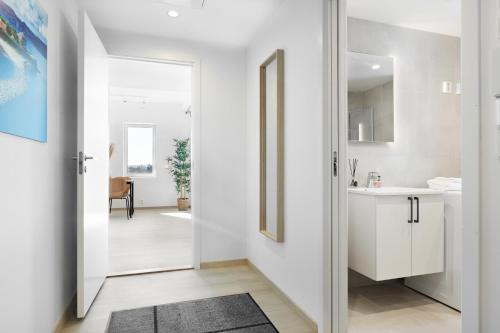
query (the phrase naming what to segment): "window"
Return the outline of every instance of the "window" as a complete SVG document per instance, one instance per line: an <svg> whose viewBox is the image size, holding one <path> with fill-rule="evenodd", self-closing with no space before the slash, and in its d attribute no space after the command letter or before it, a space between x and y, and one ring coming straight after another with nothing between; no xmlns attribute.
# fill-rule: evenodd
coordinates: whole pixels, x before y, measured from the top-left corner
<svg viewBox="0 0 500 333"><path fill-rule="evenodd" d="M147 124L125 124L125 164L124 168L128 176L139 177L155 177L155 125Z"/></svg>

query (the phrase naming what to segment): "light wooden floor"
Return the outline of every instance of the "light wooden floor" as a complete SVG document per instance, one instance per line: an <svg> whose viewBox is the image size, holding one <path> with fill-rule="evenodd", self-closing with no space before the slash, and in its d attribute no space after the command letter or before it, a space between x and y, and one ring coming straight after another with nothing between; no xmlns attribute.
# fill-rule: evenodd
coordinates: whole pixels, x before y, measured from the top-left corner
<svg viewBox="0 0 500 333"><path fill-rule="evenodd" d="M81 320L74 319L66 324L62 331L64 333L99 333L104 332L109 316L112 311L198 299L249 292L270 319L281 333L312 333L312 331L289 303L276 293L265 279L245 265L231 267L148 274L133 276L108 278L85 319Z"/></svg>
<svg viewBox="0 0 500 333"><path fill-rule="evenodd" d="M390 333L394 332L401 333L460 333L460 313L399 284L382 284L371 286L353 288L349 290L349 333Z"/></svg>
<svg viewBox="0 0 500 333"><path fill-rule="evenodd" d="M192 266L193 259L192 240L192 226L190 213L179 212L175 209L136 209L132 219L127 221L124 209L113 211L110 216L109 229L109 260L110 274L141 270L161 268L175 268L185 266Z"/></svg>

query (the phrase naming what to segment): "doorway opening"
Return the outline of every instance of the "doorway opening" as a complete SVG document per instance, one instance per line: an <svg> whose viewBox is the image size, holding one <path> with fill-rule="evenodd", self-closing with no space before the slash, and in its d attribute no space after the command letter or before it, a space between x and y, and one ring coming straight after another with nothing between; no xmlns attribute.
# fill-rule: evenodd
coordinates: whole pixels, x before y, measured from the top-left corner
<svg viewBox="0 0 500 333"><path fill-rule="evenodd" d="M109 267L108 276L115 276L173 270L190 269L194 267L193 224L191 214L191 191L192 81L193 67L189 64L160 62L116 57L110 57L109 62L109 95L110 170Z"/></svg>
<svg viewBox="0 0 500 333"><path fill-rule="evenodd" d="M341 125L346 145L347 204L348 212L343 224L347 252L345 272L348 302L346 332L417 332L422 331L461 332L462 248L461 133L461 1L384 1L384 5L366 0L346 0L346 31L341 31L340 72L340 85Z"/></svg>

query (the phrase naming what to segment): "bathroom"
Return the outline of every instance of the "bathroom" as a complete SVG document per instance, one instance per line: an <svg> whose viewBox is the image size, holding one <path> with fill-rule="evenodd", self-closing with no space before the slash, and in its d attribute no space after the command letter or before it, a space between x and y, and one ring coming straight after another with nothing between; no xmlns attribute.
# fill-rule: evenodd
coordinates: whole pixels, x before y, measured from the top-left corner
<svg viewBox="0 0 500 333"><path fill-rule="evenodd" d="M367 0L347 0L347 98L349 143L348 148L350 183L348 198L349 204L349 274L349 332L460 332L462 239L461 230L461 53L460 32L461 14L460 1L423 1L417 2L390 0L375 2Z"/></svg>

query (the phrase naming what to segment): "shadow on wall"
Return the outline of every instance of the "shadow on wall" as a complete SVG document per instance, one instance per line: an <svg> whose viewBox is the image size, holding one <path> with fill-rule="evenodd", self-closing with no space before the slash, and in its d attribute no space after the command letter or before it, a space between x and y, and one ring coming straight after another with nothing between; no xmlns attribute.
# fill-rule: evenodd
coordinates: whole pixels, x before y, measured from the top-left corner
<svg viewBox="0 0 500 333"><path fill-rule="evenodd" d="M62 140L64 161L61 161L63 165L62 183L64 187L61 193L61 201L65 203L64 208L63 216L68 217L73 217L64 222L63 230L64 263L73 269L66 270L64 280L64 292L70 294L76 290L76 192L77 181L76 177L77 169L76 164L71 158L77 151L77 134L78 84L78 75L77 71L78 65L78 39L70 24L64 15L60 13L61 27L60 45L62 46L60 53L60 60L62 68L71 68L71 71L61 71L59 80L60 84L59 88L62 108L61 119L59 123L61 136L66 139Z"/></svg>

